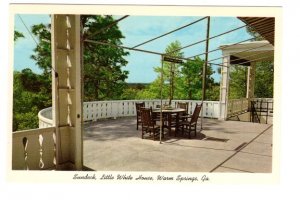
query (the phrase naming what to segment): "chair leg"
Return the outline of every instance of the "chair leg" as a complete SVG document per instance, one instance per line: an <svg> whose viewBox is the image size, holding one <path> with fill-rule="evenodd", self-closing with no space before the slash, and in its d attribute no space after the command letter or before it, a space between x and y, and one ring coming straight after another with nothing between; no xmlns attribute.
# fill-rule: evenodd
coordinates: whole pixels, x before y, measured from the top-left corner
<svg viewBox="0 0 300 200"><path fill-rule="evenodd" d="M189 139L191 139L191 124L189 127Z"/></svg>
<svg viewBox="0 0 300 200"><path fill-rule="evenodd" d="M153 140L155 140L155 135L156 137L154 129L153 132Z"/></svg>

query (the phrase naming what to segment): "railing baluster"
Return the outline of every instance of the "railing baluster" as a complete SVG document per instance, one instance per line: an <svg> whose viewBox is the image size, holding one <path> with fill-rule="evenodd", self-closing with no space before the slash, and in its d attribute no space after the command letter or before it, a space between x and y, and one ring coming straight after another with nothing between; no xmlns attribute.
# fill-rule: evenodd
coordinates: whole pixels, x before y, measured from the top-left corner
<svg viewBox="0 0 300 200"><path fill-rule="evenodd" d="M35 129L22 131L13 132L12 169L21 170L29 170L52 169L56 164L56 148L55 127L50 127L48 128Z"/></svg>
<svg viewBox="0 0 300 200"><path fill-rule="evenodd" d="M44 168L43 155L43 137L41 133L39 136L40 151L39 149L40 153L39 164L39 168L42 169Z"/></svg>
<svg viewBox="0 0 300 200"><path fill-rule="evenodd" d="M27 163L28 155L27 149L28 145L28 141L27 137L24 137L22 141L23 142L24 154L24 168L25 170L29 170L28 161Z"/></svg>
<svg viewBox="0 0 300 200"><path fill-rule="evenodd" d="M56 135L55 130L52 134L54 144L53 147L53 163L55 167L56 169L57 167L56 152L57 151L56 144Z"/></svg>

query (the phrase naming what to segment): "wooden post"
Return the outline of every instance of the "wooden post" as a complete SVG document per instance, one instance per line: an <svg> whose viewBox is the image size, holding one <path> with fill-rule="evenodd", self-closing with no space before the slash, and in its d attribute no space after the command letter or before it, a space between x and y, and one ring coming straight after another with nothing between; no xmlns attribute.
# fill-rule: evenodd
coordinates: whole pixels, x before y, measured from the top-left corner
<svg viewBox="0 0 300 200"><path fill-rule="evenodd" d="M53 112L53 121L56 129L57 153L57 164L58 168L70 168L67 166L63 166L63 164L70 163L72 169L81 170L83 165L82 144L82 136L81 125L82 117L81 82L81 66L80 27L80 15L52 15L52 39L51 43L52 47L52 66L54 70L52 78L52 90Z"/></svg>
<svg viewBox="0 0 300 200"><path fill-rule="evenodd" d="M209 43L210 27L210 17L208 17L207 20L208 20L207 22L207 26L206 41L206 45L205 62L203 68L203 74L202 72L203 77L202 78L202 101L206 100L206 76L208 75L206 75L208 63L207 64L208 59ZM202 109L203 111L203 106Z"/></svg>
<svg viewBox="0 0 300 200"><path fill-rule="evenodd" d="M160 144L163 142L161 142L163 127L163 120L162 109L163 105L162 101L163 95L163 84L164 86L163 71L164 57L165 56L161 55L161 83L160 98Z"/></svg>
<svg viewBox="0 0 300 200"><path fill-rule="evenodd" d="M229 68L230 64L230 55L226 54L223 59L223 65L221 69L221 73L220 90L220 111L219 120L226 120L227 116L228 97L229 87L229 76L230 72Z"/></svg>
<svg viewBox="0 0 300 200"><path fill-rule="evenodd" d="M247 88L246 97L248 101L248 110L251 110L251 99L255 98L254 97L255 83L255 76L256 62L251 62L250 66L248 67L247 82Z"/></svg>
<svg viewBox="0 0 300 200"><path fill-rule="evenodd" d="M204 101L206 98L206 75L208 63L207 64L208 59L209 43L210 27L210 17L208 17L207 20L207 25L206 42L206 46L205 61L203 66L202 81L202 103L201 120L201 130L203 129L203 125L202 127L203 121L204 105Z"/></svg>

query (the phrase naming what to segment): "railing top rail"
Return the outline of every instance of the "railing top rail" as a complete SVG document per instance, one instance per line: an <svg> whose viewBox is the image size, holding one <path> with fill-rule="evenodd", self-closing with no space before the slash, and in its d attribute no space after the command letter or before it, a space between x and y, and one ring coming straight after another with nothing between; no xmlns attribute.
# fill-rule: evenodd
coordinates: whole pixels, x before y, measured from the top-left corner
<svg viewBox="0 0 300 200"><path fill-rule="evenodd" d="M48 128L43 128L35 129L25 130L13 132L13 136L14 138L17 137L22 137L30 135L34 135L43 133L47 132L51 132L55 130L55 127L46 127Z"/></svg>

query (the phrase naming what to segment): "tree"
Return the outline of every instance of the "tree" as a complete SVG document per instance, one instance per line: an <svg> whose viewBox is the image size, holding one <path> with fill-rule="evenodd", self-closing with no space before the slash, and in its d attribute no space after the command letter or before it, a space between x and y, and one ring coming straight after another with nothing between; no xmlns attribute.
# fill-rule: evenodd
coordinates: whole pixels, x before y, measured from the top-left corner
<svg viewBox="0 0 300 200"><path fill-rule="evenodd" d="M174 99L201 99L202 79L202 75L203 61L198 57L196 57L195 60L190 60L180 65L168 62L164 62L163 69L163 77L162 94L162 98L169 98L170 102ZM162 67L155 67L154 70L157 74L157 77L145 90L138 92L137 97L139 99L160 99L161 83L161 77ZM214 72L211 66L208 66L207 73L207 82L208 90L207 95L208 99L215 100L219 99L219 87L211 76ZM166 53L174 51L181 48L180 42L176 41L169 45L166 49ZM179 52L175 52L177 53L172 55L178 57L183 57L183 53Z"/></svg>
<svg viewBox="0 0 300 200"><path fill-rule="evenodd" d="M36 36L38 43L31 57L42 70L42 74L35 74L29 69L25 69L20 72L14 72L13 129L14 131L18 130L38 127L38 111L44 108L51 106L52 102L51 81L52 72L51 55L51 24L38 24L31 27L31 30L34 36ZM121 70L128 62L122 57L129 54L122 49L108 46L85 43L84 56L84 75L85 101L91 100L114 99L120 98L125 86L125 80L129 72ZM112 23L115 20L110 16L100 16L86 15L81 17L83 28L83 37L86 38L96 31ZM107 42L121 46L121 39L124 37L116 24L101 33L90 37L89 39ZM15 40L24 36L20 33L15 31Z"/></svg>
<svg viewBox="0 0 300 200"><path fill-rule="evenodd" d="M202 93L202 72L204 63L205 62L199 58L201 57L196 57L194 60L190 60L183 64L183 66L181 70L182 77L182 81L180 85L181 90L184 95L184 97L182 98L189 99L201 99L200 93L201 95ZM214 72L211 67L212 66L208 66L206 74L207 74L207 81L206 79L207 85L207 89L211 89L213 84L214 84L214 80L211 76ZM210 98L209 96L206 97Z"/></svg>
<svg viewBox="0 0 300 200"><path fill-rule="evenodd" d="M122 49L109 46L90 43L84 43L83 68L84 66L84 100L87 101L95 100L114 99L118 98L122 93L125 86L125 80L128 76L128 72L121 69L128 63L123 57L129 54ZM81 15L81 22L83 27L82 32L82 37L117 45L121 45L121 39L124 37L116 24L98 34L93 35L93 33L106 27L115 21L112 16L111 16ZM50 34L51 25L39 24L33 26L32 29L33 34L39 38L39 43L35 49L34 48L35 53L31 58L35 60L38 66L43 70L43 74L49 76L49 80L51 80L51 32Z"/></svg>
<svg viewBox="0 0 300 200"><path fill-rule="evenodd" d="M43 73L46 77L46 75L50 76L48 77L51 81L52 66L51 59L51 25L49 24L38 24L32 26L31 30L34 36L35 35L38 39L38 43L35 49L34 48L34 53L35 54L31 55L31 58L36 61L36 65L41 69L43 70Z"/></svg>
<svg viewBox="0 0 300 200"><path fill-rule="evenodd" d="M255 83L255 88L254 93L255 97L273 97L273 86L274 74L273 65L271 61L259 61L261 62L256 62ZM230 79L229 98L233 99L238 98L244 98L246 97L247 85L247 67L243 66L235 66L229 69L231 70L230 74ZM262 37L256 32L252 29L248 27L247 32L254 37L255 37L255 41L263 40L263 37Z"/></svg>
<svg viewBox="0 0 300 200"><path fill-rule="evenodd" d="M155 68L159 71L156 71L158 74L157 78L148 86L143 90L139 91L136 96L137 99L160 99L161 97L161 89L162 91L162 98L164 99L168 98L169 93L169 89L165 83L162 87L161 82L161 72L160 74L161 68Z"/></svg>
<svg viewBox="0 0 300 200"><path fill-rule="evenodd" d="M265 62L260 62L256 63L256 67L255 84L255 96L258 98L273 98L273 94L274 78L274 69L273 64L268 61L263 61Z"/></svg>
<svg viewBox="0 0 300 200"><path fill-rule="evenodd" d="M13 97L13 131L20 130L36 128L38 127L38 112L43 108L51 106L51 97L49 100L49 95L45 91L45 86L44 79L43 75L39 75L32 72L31 69L26 68L20 72L15 71L14 74Z"/></svg>
<svg viewBox="0 0 300 200"><path fill-rule="evenodd" d="M261 97L259 98L268 97L270 98L273 97L274 77L274 69L273 62L271 61L258 61L260 62L256 62L255 82L255 88L254 92L256 97ZM258 41L265 40L262 36L255 31L255 30L248 26L246 31L256 39L253 40Z"/></svg>
<svg viewBox="0 0 300 200"><path fill-rule="evenodd" d="M256 37L251 41L260 41L265 39L259 34L251 27L250 26L246 26L246 30L252 37Z"/></svg>
<svg viewBox="0 0 300 200"><path fill-rule="evenodd" d="M232 99L246 98L247 84L247 73L248 69L246 66L234 65L236 66L231 66L230 71L230 79L229 94L229 98Z"/></svg>
<svg viewBox="0 0 300 200"><path fill-rule="evenodd" d="M163 64L163 72L161 66L159 67L154 67L154 71L158 74L156 79L154 81L148 88L147 92L143 92L144 94L146 93L148 98L149 97L159 98L161 97L160 92L162 86L163 94L162 92L163 98L169 97L169 104L176 96L177 87L178 83L180 74L180 65L175 63L164 61ZM175 41L166 47L165 52L169 57L183 57L183 53L179 51L175 51L181 48L181 45L179 41ZM163 80L161 80L161 73L163 73ZM163 83L160 82L162 81Z"/></svg>
<svg viewBox="0 0 300 200"><path fill-rule="evenodd" d="M125 80L128 76L129 71L122 70L122 67L126 66L127 62L123 57L128 55L129 53L124 51L122 48L117 48L109 46L90 43L84 43L84 54L83 59L84 67L84 83L85 99L86 101L93 100L118 99L121 95L126 86ZM83 29L83 37L93 40L105 42L116 45L122 45L121 41L124 37L116 24L100 33L92 35L95 31L101 30L114 22L113 16L103 16L85 15L81 17Z"/></svg>
<svg viewBox="0 0 300 200"><path fill-rule="evenodd" d="M20 32L15 30L14 33L14 41L16 41L20 38L23 38L25 36Z"/></svg>

